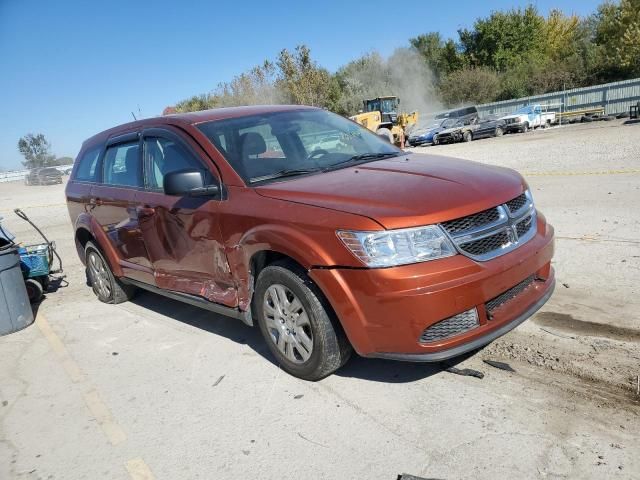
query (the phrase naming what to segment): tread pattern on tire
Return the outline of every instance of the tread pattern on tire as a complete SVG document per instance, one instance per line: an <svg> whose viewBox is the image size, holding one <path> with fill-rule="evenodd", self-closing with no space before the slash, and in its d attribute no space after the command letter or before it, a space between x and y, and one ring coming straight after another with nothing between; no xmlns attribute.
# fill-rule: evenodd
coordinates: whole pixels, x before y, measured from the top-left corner
<svg viewBox="0 0 640 480"><path fill-rule="evenodd" d="M319 380L333 373L347 362L352 352L352 348L332 308L318 287L307 275L304 269L294 262L289 260L282 260L273 263L264 268L259 274L257 282L256 294L262 291L262 286L257 286L270 272L277 272L291 280L304 290L310 291L311 295L306 295L305 300L311 304L312 313L316 322L320 324L319 332L314 331L314 335L322 335L322 340L319 345L324 346L326 356L324 361L321 361L314 371L306 373L290 372L298 377L313 381ZM261 295L253 295L255 300L252 304L254 309L254 318L261 318L261 314L257 310ZM314 350L319 346L314 344ZM265 337L266 342L271 341ZM285 364L283 368L287 369Z"/></svg>

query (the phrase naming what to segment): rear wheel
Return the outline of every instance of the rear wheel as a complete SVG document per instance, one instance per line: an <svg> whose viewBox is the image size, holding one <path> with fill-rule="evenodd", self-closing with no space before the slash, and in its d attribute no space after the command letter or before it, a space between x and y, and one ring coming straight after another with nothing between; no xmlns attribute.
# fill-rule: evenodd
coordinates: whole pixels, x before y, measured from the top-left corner
<svg viewBox="0 0 640 480"><path fill-rule="evenodd" d="M85 249L85 257L87 273L87 277L92 288L99 300L105 303L116 304L122 303L131 299L135 293L135 287L125 284L115 277L100 250L91 242L87 242Z"/></svg>
<svg viewBox="0 0 640 480"><path fill-rule="evenodd" d="M390 129L385 128L381 128L376 131L377 135L382 137L389 141L389 143L394 144L394 138L392 133Z"/></svg>
<svg viewBox="0 0 640 480"><path fill-rule="evenodd" d="M316 285L311 281L302 268L289 260L272 264L263 269L259 274L252 303L253 315L257 322L270 350L284 370L297 377L307 380L316 381L329 375L346 363L352 350L330 306Z"/></svg>
<svg viewBox="0 0 640 480"><path fill-rule="evenodd" d="M40 302L44 294L44 288L42 284L37 280L33 278L27 278L25 282L27 293L30 303L36 303Z"/></svg>

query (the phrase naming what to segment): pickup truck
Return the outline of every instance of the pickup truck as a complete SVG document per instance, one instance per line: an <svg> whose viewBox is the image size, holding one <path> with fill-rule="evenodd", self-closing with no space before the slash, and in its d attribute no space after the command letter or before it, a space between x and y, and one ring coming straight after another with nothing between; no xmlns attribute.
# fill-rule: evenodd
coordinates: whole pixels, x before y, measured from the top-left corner
<svg viewBox="0 0 640 480"><path fill-rule="evenodd" d="M507 133L512 132L526 132L530 129L540 127L547 127L556 122L556 116L555 112L550 112L546 111L546 107L539 105L529 105L519 109L514 113L501 118L505 123L505 130Z"/></svg>

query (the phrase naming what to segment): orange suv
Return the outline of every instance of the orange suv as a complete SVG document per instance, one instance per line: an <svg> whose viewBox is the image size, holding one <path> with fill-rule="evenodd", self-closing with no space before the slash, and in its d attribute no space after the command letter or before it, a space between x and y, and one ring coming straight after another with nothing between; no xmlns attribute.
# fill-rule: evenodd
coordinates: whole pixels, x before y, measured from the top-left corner
<svg viewBox="0 0 640 480"><path fill-rule="evenodd" d="M462 160L404 152L350 120L316 108L297 106L264 106L220 109L140 120L100 133L84 142L65 191L74 231L77 248L96 296L105 303L128 301L139 287L258 326L274 356L286 371L303 379L317 380L333 372L347 361L353 349L362 356L425 362L440 361L481 347L519 325L544 304L553 292L553 229L535 208L528 186L516 171Z"/></svg>

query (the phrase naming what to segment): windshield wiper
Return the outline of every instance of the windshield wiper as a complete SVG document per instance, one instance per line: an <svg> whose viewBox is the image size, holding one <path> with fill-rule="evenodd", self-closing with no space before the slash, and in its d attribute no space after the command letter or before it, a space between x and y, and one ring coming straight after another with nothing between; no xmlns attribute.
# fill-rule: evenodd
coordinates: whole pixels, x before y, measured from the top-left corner
<svg viewBox="0 0 640 480"><path fill-rule="evenodd" d="M252 183L273 179L299 175L321 171L321 168L317 168L303 169L299 168L297 169L285 169L269 174L257 177L253 177L249 180Z"/></svg>
<svg viewBox="0 0 640 480"><path fill-rule="evenodd" d="M402 154L402 152L387 152L383 153L369 153L356 155L352 156L347 159L333 164L326 168L325 170L328 170L338 166L345 166L351 164L372 160L378 160L378 159L394 157Z"/></svg>

